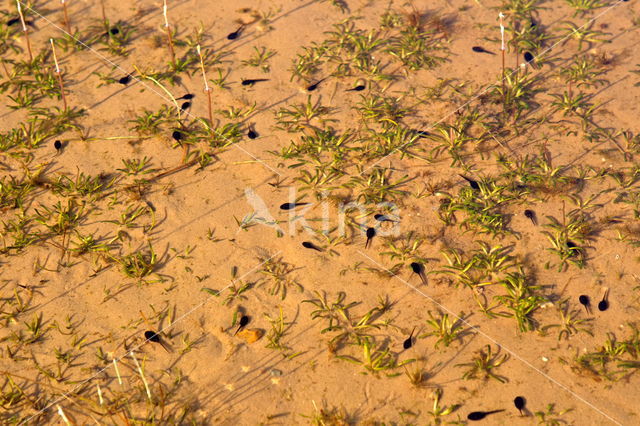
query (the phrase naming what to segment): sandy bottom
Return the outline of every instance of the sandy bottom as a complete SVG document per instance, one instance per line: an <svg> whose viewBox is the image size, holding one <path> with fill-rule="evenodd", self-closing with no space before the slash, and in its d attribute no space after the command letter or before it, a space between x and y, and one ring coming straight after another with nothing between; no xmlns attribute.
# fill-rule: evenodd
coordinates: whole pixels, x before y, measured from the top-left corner
<svg viewBox="0 0 640 426"><path fill-rule="evenodd" d="M636 330L640 282L640 124L638 120L640 17L638 2L605 1L581 14L563 1L534 3L533 21L513 18L517 3L454 1L253 1L170 0L167 13L176 61L186 61L173 83L166 75L171 60L160 1L119 2L104 0L104 13L112 26L104 28L100 1L68 1L69 27L90 49L73 49L73 39L64 43L65 17L58 2L23 3L33 55L46 54L39 68L52 78L49 92L58 91L49 39L54 36L69 108L85 110L65 128L50 130L63 99L42 96L19 108L17 96L33 92L34 71L14 74L28 58L25 41L13 2L2 2L2 51L0 123L1 210L0 293L0 417L2 424L467 424L471 412L501 410L480 420L486 424L638 424L640 334ZM540 35L533 64L520 66L525 48L505 52L506 78L525 80L506 113L502 96L499 11L505 11L505 39L511 40L514 27ZM206 134L210 111L196 49L198 42L204 57L215 132ZM526 401L521 413L513 404L517 395ZM578 301L581 294L590 297L589 311ZM554 237L565 257L553 252ZM606 292L607 310L597 308Z"/></svg>

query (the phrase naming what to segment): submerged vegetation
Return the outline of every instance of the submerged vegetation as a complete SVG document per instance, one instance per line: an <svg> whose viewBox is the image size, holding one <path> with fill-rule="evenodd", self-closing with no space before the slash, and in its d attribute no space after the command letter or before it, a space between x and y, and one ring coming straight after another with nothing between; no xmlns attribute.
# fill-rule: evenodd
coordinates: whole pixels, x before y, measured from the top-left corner
<svg viewBox="0 0 640 426"><path fill-rule="evenodd" d="M637 90L637 69L624 69L623 43L596 14L630 7L624 2L570 0L553 5L534 0L504 0L485 5L453 1L445 12L419 9L411 2L370 2L366 7L339 0L264 10L247 7L235 11L236 20L196 23L187 6L143 3L124 13L105 0L81 10L77 2L7 2L0 7L0 92L6 101L0 112L0 360L0 418L4 424L44 423L213 424L227 421L344 424L369 421L378 424L465 424L461 412L535 417L539 424L561 424L599 415L615 422L628 421L639 413L614 413L596 403L622 395L621 404L632 400L640 363L640 333L632 315L640 301L640 184L640 129L629 128L619 99L606 97L609 89L628 101ZM531 395L530 411L476 411L484 394L495 393L491 404L510 404L514 396L543 384L557 387L557 394ZM322 13L320 28L304 28L292 51L283 49L276 36L297 13ZM365 390L363 400L342 400L345 383L335 377L348 377ZM241 418L238 413L268 388L271 396ZM486 7L496 19L468 17ZM626 33L640 28L620 18ZM334 399L315 404L313 393ZM531 359L564 368L543 368Z"/></svg>

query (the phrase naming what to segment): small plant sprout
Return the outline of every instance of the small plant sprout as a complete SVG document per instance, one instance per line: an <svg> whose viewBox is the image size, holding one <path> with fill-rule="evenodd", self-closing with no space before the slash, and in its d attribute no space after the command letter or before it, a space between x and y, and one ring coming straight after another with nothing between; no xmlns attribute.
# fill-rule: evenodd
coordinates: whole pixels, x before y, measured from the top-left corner
<svg viewBox="0 0 640 426"><path fill-rule="evenodd" d="M199 44L196 47L196 48L200 61L200 65L203 78L204 82L204 91L206 92L208 99L208 106L209 126L213 126L212 102L211 94L211 90L212 90L208 84L207 76L206 75L204 63L204 59L201 52L201 48Z"/></svg>
<svg viewBox="0 0 640 426"><path fill-rule="evenodd" d="M168 47L170 52L171 60L172 63L176 63L175 53L174 48L173 40L169 23L167 15L167 0L163 0L163 15L165 24L165 28L167 36Z"/></svg>
<svg viewBox="0 0 640 426"><path fill-rule="evenodd" d="M57 76L61 95L63 102L64 110L66 111L68 109L62 77L58 62L54 44L52 39L50 39L50 43L52 48L53 57L55 65L55 72Z"/></svg>
<svg viewBox="0 0 640 426"><path fill-rule="evenodd" d="M30 43L28 31L25 21L21 6L20 0L16 0L17 8L20 19L20 21L22 26L22 30L25 36L25 39L29 56L29 61L33 63L33 56Z"/></svg>

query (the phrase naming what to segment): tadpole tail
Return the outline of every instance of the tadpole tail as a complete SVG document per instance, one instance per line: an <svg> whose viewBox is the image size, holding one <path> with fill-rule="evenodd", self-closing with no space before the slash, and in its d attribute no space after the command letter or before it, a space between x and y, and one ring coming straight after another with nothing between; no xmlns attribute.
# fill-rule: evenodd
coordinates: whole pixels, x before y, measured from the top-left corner
<svg viewBox="0 0 640 426"><path fill-rule="evenodd" d="M424 271L421 271L419 274L421 281L423 285L427 286L427 280L426 275Z"/></svg>

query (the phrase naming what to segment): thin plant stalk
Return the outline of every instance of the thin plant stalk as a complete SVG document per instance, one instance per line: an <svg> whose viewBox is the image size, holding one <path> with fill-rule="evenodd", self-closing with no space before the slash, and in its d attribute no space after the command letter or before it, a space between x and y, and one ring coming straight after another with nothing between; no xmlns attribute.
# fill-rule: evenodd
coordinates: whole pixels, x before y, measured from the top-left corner
<svg viewBox="0 0 640 426"><path fill-rule="evenodd" d="M104 401L101 389L99 384L98 383L96 384L98 397L100 405L101 406L105 405L104 404Z"/></svg>
<svg viewBox="0 0 640 426"><path fill-rule="evenodd" d="M53 41L53 39L50 39L53 55L56 70L55 71L58 78L62 100L63 100L64 109L67 110L67 103L65 93L64 86L58 61Z"/></svg>
<svg viewBox="0 0 640 426"><path fill-rule="evenodd" d="M130 354L135 363L143 383L150 403L154 403L153 402L151 394L148 384L148 383L145 377L142 369L138 361L133 352L130 352Z"/></svg>
<svg viewBox="0 0 640 426"><path fill-rule="evenodd" d="M499 14L500 23L501 43L502 70L502 92L504 97L506 93L505 86L505 80L506 76L505 69L505 51L504 32L505 30L503 22L504 15L501 11ZM504 105L505 98L503 100L503 105L506 111L506 105Z"/></svg>
<svg viewBox="0 0 640 426"><path fill-rule="evenodd" d="M519 70L518 62L519 58L519 49L516 38L516 33L517 29L516 27L517 23L515 15L514 14L512 21L512 42L514 47L515 55L515 67L514 69L517 77Z"/></svg>
<svg viewBox="0 0 640 426"><path fill-rule="evenodd" d="M208 108L209 120L210 126L213 126L212 106L211 89L208 84L204 66L204 62L203 57L201 53L201 48L199 44L196 47L200 60L200 64L203 78L204 82L204 89L207 94L208 100Z"/></svg>
<svg viewBox="0 0 640 426"><path fill-rule="evenodd" d="M29 38L28 31L24 17L21 7L20 0L16 0L17 7L19 15L21 22L23 32L25 36L27 47L27 49L29 54L30 62L33 62L33 58L30 41Z"/></svg>
<svg viewBox="0 0 640 426"><path fill-rule="evenodd" d="M64 422L67 426L71 426L72 424L69 420L62 408L59 404L56 404L58 413Z"/></svg>
<svg viewBox="0 0 640 426"><path fill-rule="evenodd" d="M70 24L67 7L66 0L60 0L63 6L64 16L64 23L68 34L71 35L71 29Z"/></svg>
<svg viewBox="0 0 640 426"><path fill-rule="evenodd" d="M114 368L116 375L118 379L118 383L121 385L123 384L122 380L117 363L117 361L115 358L111 361L113 361Z"/></svg>
<svg viewBox="0 0 640 426"><path fill-rule="evenodd" d="M100 2L101 6L101 10L103 22L104 23L106 24L107 22L106 14L104 4L104 0L101 0ZM108 27L107 30L109 30Z"/></svg>
<svg viewBox="0 0 640 426"><path fill-rule="evenodd" d="M169 49L172 63L175 63L175 54L172 37L167 15L167 4L166 0L163 0L163 14L165 23L165 27L167 35Z"/></svg>

